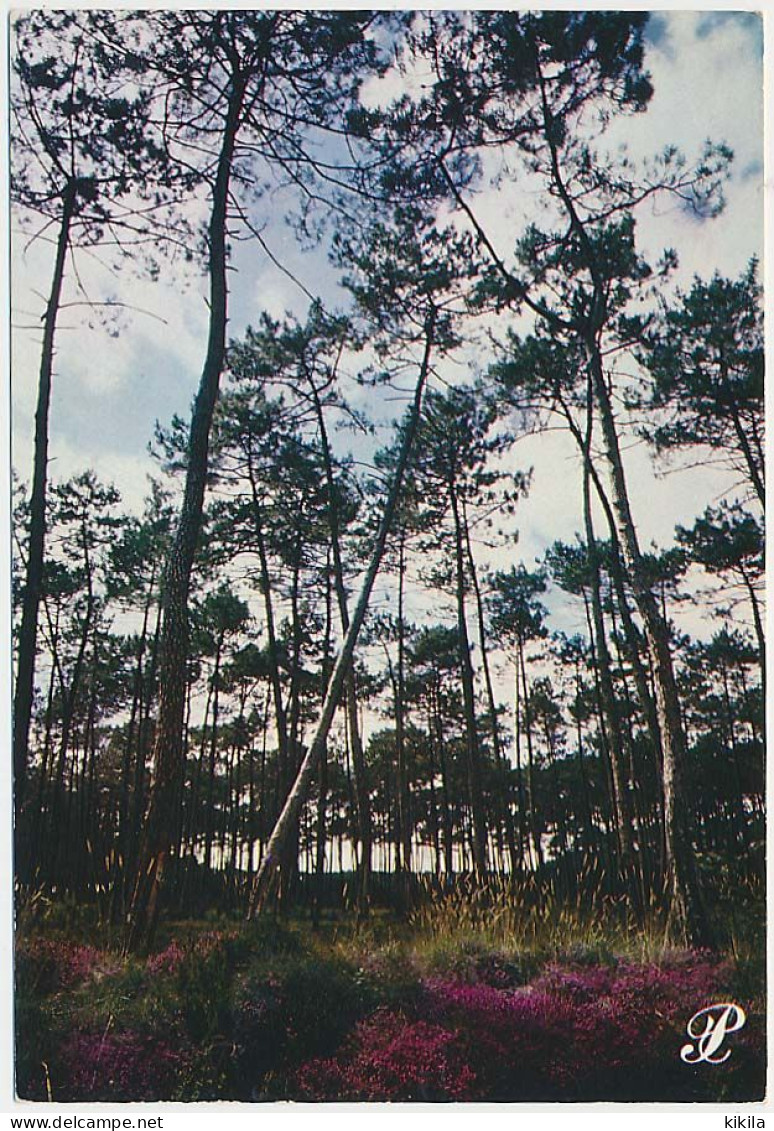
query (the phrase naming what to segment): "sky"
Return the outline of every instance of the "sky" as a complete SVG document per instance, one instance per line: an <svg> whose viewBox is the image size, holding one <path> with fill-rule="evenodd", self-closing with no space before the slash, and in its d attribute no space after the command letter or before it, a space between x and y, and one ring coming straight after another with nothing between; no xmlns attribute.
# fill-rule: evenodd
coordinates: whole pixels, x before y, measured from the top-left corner
<svg viewBox="0 0 774 1131"><path fill-rule="evenodd" d="M125 270L112 278L96 258L80 255L79 276L91 298L119 297L128 307L117 328L103 328L84 309L70 273L59 330L51 412L51 477L58 481L92 466L101 478L117 484L128 507L140 510L149 474L157 471L147 452L156 419L166 424L175 412L187 418L199 378L206 340L204 281L191 267L163 266L159 283L152 283ZM655 258L666 245L679 250L681 285L688 286L694 274L738 274L762 250L763 198L762 30L760 17L751 12L654 12L648 25L646 61L656 91L647 112L615 123L604 141L611 150L626 142L634 156L655 152L672 142L691 156L707 138L730 145L735 154L723 215L700 225L664 200L638 213L640 245ZM518 468L533 468L533 487L518 512L519 543L515 554L529 566L556 537L570 542L582 527L579 465L572 439L557 432L519 439L510 457ZM52 244L15 237L12 264L12 396L13 464L23 479L29 478L40 337L40 318L52 268ZM654 477L652 458L643 445L632 445L625 454L634 514L644 543L669 544L676 523L686 523L729 490L729 481L709 467ZM236 338L263 310L278 318L289 310L302 317L309 301L300 288L256 247L242 244L234 255L229 333ZM272 251L306 287L333 307L340 301L334 268L318 253L301 252L282 217L289 199L277 188L266 197L268 219L264 235ZM523 209L523 199L504 199L500 189L483 191L479 208L493 237L509 248ZM371 446L384 444L400 403L379 401L379 392L362 392L363 408L383 424ZM511 548L496 564L511 564L515 551Z"/></svg>

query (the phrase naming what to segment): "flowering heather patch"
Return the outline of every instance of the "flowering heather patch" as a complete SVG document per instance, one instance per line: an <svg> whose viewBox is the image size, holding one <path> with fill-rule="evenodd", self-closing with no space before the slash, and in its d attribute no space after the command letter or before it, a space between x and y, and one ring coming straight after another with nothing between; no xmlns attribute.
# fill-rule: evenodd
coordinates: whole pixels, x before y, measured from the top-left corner
<svg viewBox="0 0 774 1131"><path fill-rule="evenodd" d="M175 1078L185 1063L185 1056L178 1050L173 1050L164 1040L129 1030L117 1033L73 1032L65 1041L60 1051L58 1072L51 1074L54 1100L115 1102L136 1101L152 1101L170 1098Z"/></svg>
<svg viewBox="0 0 774 1131"><path fill-rule="evenodd" d="M575 1101L582 1100L686 1100L751 1097L763 1076L763 1035L759 1022L734 1043L733 1062L722 1076L682 1064L679 1055L688 1019L701 1007L722 998L731 968L699 953L672 959L662 965L621 964L602 967L550 967L530 987L508 988L450 979L427 980L420 1000L402 1010L381 1010L356 1027L337 1057L310 1060L296 1073L294 1094L306 1099Z"/></svg>
<svg viewBox="0 0 774 1131"><path fill-rule="evenodd" d="M168 945L163 951L149 957L146 963L146 969L151 975L168 974L175 974L186 956L186 950L175 940Z"/></svg>
<svg viewBox="0 0 774 1131"><path fill-rule="evenodd" d="M470 985L460 982L439 980L426 983L424 1013L438 1023L454 1027L467 1050L468 1062L476 1077L478 1097L484 1099L540 1099L570 1083L566 1060L576 1012L553 994L530 988L504 990L483 984Z"/></svg>
<svg viewBox="0 0 774 1131"><path fill-rule="evenodd" d="M707 1004L731 976L731 968L728 962L719 963L710 956L699 952L675 956L660 964L639 965L623 961L613 966L583 967L549 967L534 984L534 988L553 993L581 1004L587 1004L612 999L618 1007L635 1009L640 1006L650 1013L650 1005L657 1002L661 1014L679 1011L681 1016L686 1003Z"/></svg>
<svg viewBox="0 0 774 1131"><path fill-rule="evenodd" d="M475 1077L466 1060L458 1035L440 1026L420 1020L412 1020L397 1012L380 1010L367 1021L358 1025L348 1047L338 1059L319 1059L311 1061L298 1072L295 1080L298 1098L311 1100L430 1101L461 1101L473 1098Z"/></svg>
<svg viewBox="0 0 774 1131"><path fill-rule="evenodd" d="M16 951L17 984L40 995L70 988L91 978L112 975L119 969L120 963L115 957L92 946L69 943L64 941L45 939L34 939L18 945Z"/></svg>
<svg viewBox="0 0 774 1131"><path fill-rule="evenodd" d="M706 1075L692 1074L679 1060L678 1053L687 1020L699 1009L717 999L730 974L729 965L714 963L708 956L693 953L660 966L621 963L616 966L571 968L551 967L528 988L508 992L491 987L438 981L426 985L429 1015L440 1023L453 1026L466 1038L471 1063L484 1099L619 1099L668 1098L707 1084Z"/></svg>
<svg viewBox="0 0 774 1131"><path fill-rule="evenodd" d="M238 984L235 995L233 1040L240 1071L250 1095L276 1099L285 1098L284 1083L287 1072L294 1073L298 1066L320 1058L330 1058L353 1033L358 1022L372 1014L380 1003L372 984L363 971L339 959L299 955L283 962L271 973L260 966Z"/></svg>
<svg viewBox="0 0 774 1131"><path fill-rule="evenodd" d="M214 930L203 933L191 942L183 943L175 939L163 950L147 958L146 968L151 975L176 974L187 959L208 959L216 953L222 953L227 960L238 938L237 933Z"/></svg>
<svg viewBox="0 0 774 1131"><path fill-rule="evenodd" d="M765 1076L765 1019L755 996L737 988L735 966L700 952L674 954L658 964L559 962L547 967L528 985L518 985L519 960L506 970L499 951L488 966L484 949L452 974L422 979L406 955L363 956L358 965L334 954L255 950L252 964L240 964L245 936L212 931L199 937L175 941L141 965L128 965L125 975L101 987L99 975L118 971L118 960L97 948L49 940L19 943L17 1084L25 1098L67 1101L148 1101L174 1098L264 1100L463 1102L467 1101L733 1101L760 1098ZM681 1061L688 1020L703 1007L726 1001L737 1002L747 1013L747 1024L729 1037L730 1058L721 1067Z"/></svg>

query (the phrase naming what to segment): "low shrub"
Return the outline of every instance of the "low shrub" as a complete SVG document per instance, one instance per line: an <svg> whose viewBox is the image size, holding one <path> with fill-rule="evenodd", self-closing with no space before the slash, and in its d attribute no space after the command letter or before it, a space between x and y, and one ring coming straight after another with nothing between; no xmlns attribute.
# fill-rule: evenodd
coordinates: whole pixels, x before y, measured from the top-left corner
<svg viewBox="0 0 774 1131"><path fill-rule="evenodd" d="M760 994L746 994L738 963L699 952L665 953L660 962L637 962L583 949L570 950L574 961L551 961L468 934L418 951L412 942L388 940L370 949L312 936L267 922L239 930L217 930L175 939L148 960L119 959L95 947L49 939L20 941L17 953L17 1087L22 1098L68 1100L240 1099L476 1101L734 1101L761 1098L765 1076L765 1018ZM730 1058L723 1066L687 1065L679 1059L689 1017L708 1004L734 1000L747 1011L748 1024L729 1040Z"/></svg>
<svg viewBox="0 0 774 1131"><path fill-rule="evenodd" d="M333 1053L358 1022L378 1007L379 1000L373 984L360 969L339 959L303 954L272 963L271 973L262 965L247 974L237 995L235 1010L234 1038L239 1064L239 1070L248 1098L284 1098L287 1076L302 1062Z"/></svg>
<svg viewBox="0 0 774 1131"><path fill-rule="evenodd" d="M314 1059L297 1073L294 1083L297 1098L309 1100L372 1101L461 1101L473 1098L475 1077L465 1059L465 1054L458 1034L435 1024L408 1018L397 1012L379 1011L369 1020L358 1025L352 1038L339 1059Z"/></svg>
<svg viewBox="0 0 774 1131"><path fill-rule="evenodd" d="M448 976L473 984L480 982L502 988L510 988L523 985L534 970L534 963L529 956L491 944L475 936L438 941L420 957L423 965L430 976Z"/></svg>
<svg viewBox="0 0 774 1131"><path fill-rule="evenodd" d="M732 1056L721 1074L711 1065L687 1065L679 1058L688 1019L700 1008L724 998L732 967L702 954L670 955L664 964L550 967L529 987L501 987L453 978L426 980L420 1000L407 1010L381 1010L357 1026L336 1057L312 1058L292 1078L290 1094L309 1099L341 1099L531 1101L682 1101L759 1098L765 1075L763 1022L751 1010L750 1023L734 1040Z"/></svg>
<svg viewBox="0 0 774 1131"><path fill-rule="evenodd" d="M365 1002L373 1002L374 1008L379 1007L401 1009L416 1004L421 994L421 981L415 965L404 952L397 948L388 946L380 949L371 954L363 954L353 976L360 987Z"/></svg>
<svg viewBox="0 0 774 1131"><path fill-rule="evenodd" d="M146 964L147 971L152 976L167 974L172 975L176 973L186 957L186 949L177 940L173 940L164 950L148 957Z"/></svg>
<svg viewBox="0 0 774 1131"><path fill-rule="evenodd" d="M195 1042L207 1042L229 1031L231 1024L231 990L234 966L232 950L232 939L217 932L207 932L181 954L170 955L167 947L167 965L171 967L181 1011L187 1033Z"/></svg>
<svg viewBox="0 0 774 1131"><path fill-rule="evenodd" d="M15 952L15 967L17 990L38 995L44 995L72 987L90 978L99 978L113 974L119 969L120 963L116 957L94 947L54 939L36 938L19 942Z"/></svg>
<svg viewBox="0 0 774 1131"><path fill-rule="evenodd" d="M179 1047L173 1049L164 1039L130 1030L120 1032L94 1031L73 1032L63 1042L55 1065L50 1066L52 1097L55 1101L102 1102L150 1102L169 1098L173 1090L175 1079L185 1062L185 1053Z"/></svg>

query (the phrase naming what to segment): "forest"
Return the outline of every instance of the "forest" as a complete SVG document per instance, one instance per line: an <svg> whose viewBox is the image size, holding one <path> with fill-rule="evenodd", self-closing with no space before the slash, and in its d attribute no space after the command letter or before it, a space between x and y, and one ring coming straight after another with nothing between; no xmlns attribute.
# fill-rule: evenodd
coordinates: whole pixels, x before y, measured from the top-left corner
<svg viewBox="0 0 774 1131"><path fill-rule="evenodd" d="M659 90L650 70L666 17L628 11L36 11L17 17L10 36L15 416L12 529L14 865L17 1095L34 1101L231 1100L759 1100L765 1076L764 480L763 304L756 239L742 268L726 272L722 253L739 179L728 139L700 135L684 151L658 125L641 132ZM714 1002L732 1003L723 1069L703 1053L692 1018ZM103 458L83 459L101 437Z"/></svg>

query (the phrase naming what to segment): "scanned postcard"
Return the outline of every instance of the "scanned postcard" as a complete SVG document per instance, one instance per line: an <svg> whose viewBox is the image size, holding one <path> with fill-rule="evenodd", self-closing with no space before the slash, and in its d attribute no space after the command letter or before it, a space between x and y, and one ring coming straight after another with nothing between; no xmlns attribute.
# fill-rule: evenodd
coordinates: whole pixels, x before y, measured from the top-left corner
<svg viewBox="0 0 774 1131"><path fill-rule="evenodd" d="M366 1103L750 1103L765 1098L766 1062L763 194L763 18L751 11L38 9L14 12L9 30L11 297L15 1099L35 1105L183 1101ZM761 1126L745 1107L733 1127Z"/></svg>

